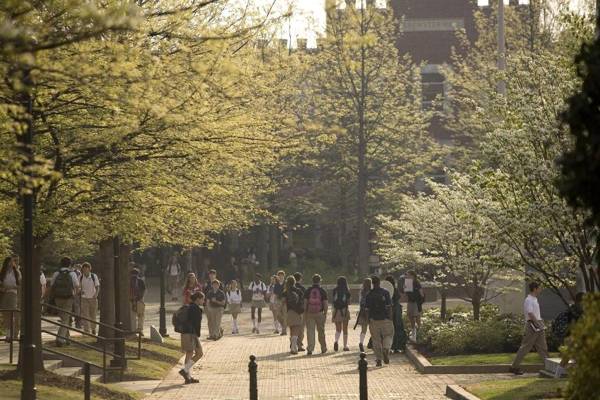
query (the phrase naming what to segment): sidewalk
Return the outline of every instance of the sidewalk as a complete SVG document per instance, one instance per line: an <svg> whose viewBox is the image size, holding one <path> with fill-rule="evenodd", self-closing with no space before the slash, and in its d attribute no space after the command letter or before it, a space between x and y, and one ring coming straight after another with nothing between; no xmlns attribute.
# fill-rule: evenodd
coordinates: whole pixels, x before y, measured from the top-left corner
<svg viewBox="0 0 600 400"><path fill-rule="evenodd" d="M258 335L249 334L252 327L247 307L239 317L241 335L228 335L216 342L202 340L205 354L193 371L193 375L200 380L200 384L182 385L182 379L177 372L181 365L173 369L147 400L204 399L237 399L248 398L249 386L248 367L249 355L256 355L258 366L258 390L260 400L291 399L358 399L358 331L351 331L349 342L352 352L333 352L334 325L327 322L327 339L329 350L327 354L321 355L318 343L314 355L308 358L304 353L292 357L289 353L289 338L272 334L272 317L267 315L261 326L262 333ZM422 375L415 371L403 355L393 355L389 366L375 369L373 356L369 351L368 360L369 364L368 381L370 399L393 399L438 400L445 399L444 393L446 385L455 381L448 376ZM226 333L230 331L230 315L225 315L222 323ZM203 326L203 340L206 331Z"/></svg>

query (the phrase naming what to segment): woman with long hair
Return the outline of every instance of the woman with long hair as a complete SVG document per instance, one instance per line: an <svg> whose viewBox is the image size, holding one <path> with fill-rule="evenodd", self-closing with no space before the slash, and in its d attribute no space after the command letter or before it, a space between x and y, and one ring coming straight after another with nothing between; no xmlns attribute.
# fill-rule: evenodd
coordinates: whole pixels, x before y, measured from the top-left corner
<svg viewBox="0 0 600 400"><path fill-rule="evenodd" d="M277 283L277 275L272 275L270 279L270 283L267 289L267 296L269 307L272 313L273 319L273 326L275 334L280 334L280 329L284 329L280 325L278 320L279 310L277 307L277 296L274 290L275 286Z"/></svg>
<svg viewBox="0 0 600 400"><path fill-rule="evenodd" d="M370 278L365 278L359 295L359 303L360 307L358 316L357 321L357 325L360 325L361 329L359 343L359 348L361 352L365 352L364 345L364 339L365 339L369 323L368 316L366 310L366 298L368 294L372 288L372 282Z"/></svg>
<svg viewBox="0 0 600 400"><path fill-rule="evenodd" d="M286 280L283 295L283 299L286 311L287 321L287 326L289 327L290 337L290 346L291 354L298 354L298 338L303 327L302 315L304 311L304 300L302 291L295 287L296 281L294 276L288 276Z"/></svg>
<svg viewBox="0 0 600 400"><path fill-rule="evenodd" d="M242 303L242 295L241 291L238 287L238 282L234 279L229 283L226 294L227 301L230 312L232 316L232 334L239 334L239 330L237 320L238 315L241 311Z"/></svg>
<svg viewBox="0 0 600 400"><path fill-rule="evenodd" d="M392 313L394 329L394 334L393 341L391 349L394 353L398 353L405 350L406 346L407 339L404 327L402 316L402 306L400 302L400 293L398 289L394 278L390 274L384 279L391 283L394 288L394 291L392 296Z"/></svg>
<svg viewBox="0 0 600 400"><path fill-rule="evenodd" d="M191 297L194 293L198 292L202 292L202 287L198 281L196 276L194 272L189 272L186 277L183 292L183 304L188 305L192 303Z"/></svg>
<svg viewBox="0 0 600 400"><path fill-rule="evenodd" d="M21 284L22 278L17 257L6 257L3 262L2 267L0 270L0 308L5 309L18 309L18 295ZM13 314L13 319L11 322L11 313L5 312L3 315L3 319L5 330L7 333L7 338L15 339L18 337L20 316L17 312Z"/></svg>
<svg viewBox="0 0 600 400"><path fill-rule="evenodd" d="M332 320L335 324L336 328L334 346L334 351L338 351L339 348L338 343L340 337L343 331L343 351L350 351L347 344L348 340L348 326L350 318L349 307L349 301L351 296L347 280L343 275L337 278L337 284L333 291L333 307Z"/></svg>

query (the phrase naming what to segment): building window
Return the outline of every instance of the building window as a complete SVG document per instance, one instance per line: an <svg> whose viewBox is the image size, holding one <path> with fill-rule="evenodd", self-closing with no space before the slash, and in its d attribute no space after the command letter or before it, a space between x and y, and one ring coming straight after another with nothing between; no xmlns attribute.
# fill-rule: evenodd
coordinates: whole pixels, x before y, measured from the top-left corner
<svg viewBox="0 0 600 400"><path fill-rule="evenodd" d="M427 110L442 111L444 107L445 93L445 84L443 75L436 73L422 73L422 109Z"/></svg>

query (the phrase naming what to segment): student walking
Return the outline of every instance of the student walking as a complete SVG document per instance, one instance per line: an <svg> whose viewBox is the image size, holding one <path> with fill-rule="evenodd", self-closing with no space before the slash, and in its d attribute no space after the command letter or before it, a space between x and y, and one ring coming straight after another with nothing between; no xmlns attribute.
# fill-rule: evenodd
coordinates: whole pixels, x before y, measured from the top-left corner
<svg viewBox="0 0 600 400"><path fill-rule="evenodd" d="M277 279L273 291L276 297L277 321L281 327L281 331L280 336L287 336L286 311L283 305L283 295L285 279L285 272L281 270L276 273Z"/></svg>
<svg viewBox="0 0 600 400"><path fill-rule="evenodd" d="M421 309L424 298L424 292L415 272L411 270L406 273L403 284L403 291L407 296L407 313L411 327L410 340L416 343L418 330L420 329L421 323Z"/></svg>
<svg viewBox="0 0 600 400"><path fill-rule="evenodd" d="M298 340L298 351L302 352L306 351L303 345L304 337L304 333L306 325L303 313L301 314L302 320L302 325L299 333ZM299 271L293 274L296 281L295 287L302 292L302 298L304 298L304 293L306 292L306 288L302 284L303 275Z"/></svg>
<svg viewBox="0 0 600 400"><path fill-rule="evenodd" d="M209 327L209 340L219 340L223 335L223 329L221 326L223 313L226 302L226 296L223 290L220 289L222 286L221 282L215 279L211 283L211 288L206 295L206 310Z"/></svg>
<svg viewBox="0 0 600 400"><path fill-rule="evenodd" d="M253 326L252 333L260 334L260 326L262 319L262 310L266 305L265 301L265 297L267 289L266 285L261 281L262 277L260 273L256 273L253 281L250 283L249 288L252 294L251 301L251 317Z"/></svg>
<svg viewBox="0 0 600 400"><path fill-rule="evenodd" d="M376 358L376 366L382 366L382 359L385 364L389 364L389 352L391 347L394 334L394 328L392 320L392 304L390 296L388 292L380 287L380 278L372 275L371 279L373 288L366 297L366 309L368 313L369 321L369 328L373 343L373 348Z"/></svg>
<svg viewBox="0 0 600 400"><path fill-rule="evenodd" d="M202 311L200 307L204 301L204 296L202 292L196 292L191 295L191 303L187 306L185 322L182 327L181 338L181 346L182 350L185 354L184 367L178 372L184 379L186 384L198 383L199 381L191 376L191 370L193 366L203 355L203 350L200 341L200 336L202 316Z"/></svg>
<svg viewBox="0 0 600 400"><path fill-rule="evenodd" d="M144 282L139 275L139 269L133 268L130 273L130 294L129 298L130 300L132 328L144 336L143 332L145 315L145 305L144 298L146 287Z"/></svg>
<svg viewBox="0 0 600 400"><path fill-rule="evenodd" d="M328 309L328 300L326 291L321 288L321 275L315 274L312 278L313 285L307 289L304 296L305 300L305 313L308 345L307 346L307 355L312 355L315 347L315 330L316 328L322 354L327 352L327 347L324 328Z"/></svg>
<svg viewBox="0 0 600 400"><path fill-rule="evenodd" d="M194 272L189 272L186 277L183 292L183 304L191 304L192 300L191 301L191 296L195 293L202 292L202 288L199 283L196 276Z"/></svg>
<svg viewBox="0 0 600 400"><path fill-rule="evenodd" d="M182 268L178 261L177 255L173 254L168 261L166 273L167 275L167 292L172 295L171 301L177 301L177 297L176 294Z"/></svg>
<svg viewBox="0 0 600 400"><path fill-rule="evenodd" d="M338 343L343 331L343 351L349 351L348 344L348 326L350 318L349 305L351 294L348 285L347 280L343 275L337 278L337 285L333 291L333 303L332 322L335 323L336 330L335 334L334 349L337 352L339 348Z"/></svg>
<svg viewBox="0 0 600 400"><path fill-rule="evenodd" d="M290 334L290 350L291 354L298 354L299 349L298 346L298 340L303 322L302 316L304 309L303 292L295 286L296 282L294 276L289 276L286 280L284 292L284 307L286 311L286 319Z"/></svg>
<svg viewBox="0 0 600 400"><path fill-rule="evenodd" d="M91 332L94 336L96 333L96 324L87 320L96 321L96 314L98 307L98 298L100 287L100 282L96 274L92 272L92 265L88 262L84 262L82 265L82 275L80 278L80 293L81 313L84 332Z"/></svg>
<svg viewBox="0 0 600 400"><path fill-rule="evenodd" d="M360 325L361 329L359 343L359 348L360 352L365 352L364 344L364 340L366 336L369 321L366 309L366 298L372 287L372 283L370 278L364 278L362 288L359 294L359 310L356 323L354 327L355 330L357 325Z"/></svg>
<svg viewBox="0 0 600 400"><path fill-rule="evenodd" d="M0 272L0 308L5 309L18 309L19 305L19 293L22 280L22 275L19 266L18 257L6 257L3 262ZM4 312L2 317L7 339L17 339L19 335L19 331L20 313L12 313L12 322L10 312Z"/></svg>
<svg viewBox="0 0 600 400"><path fill-rule="evenodd" d="M66 326L71 326L71 315L64 311L70 312L73 310L74 298L79 289L79 281L76 274L71 270L72 260L68 257L63 257L60 262L61 267L52 277L51 293L55 300L55 304L59 309L64 310L58 313L62 324ZM57 346L69 345L69 337L70 333L68 328L64 327L59 327L58 334L56 341Z"/></svg>
<svg viewBox="0 0 600 400"><path fill-rule="evenodd" d="M242 293L238 287L238 283L236 280L232 280L228 286L227 296L227 302L230 312L232 316L232 334L239 334L239 330L237 320L238 315L241 311L242 305Z"/></svg>
<svg viewBox="0 0 600 400"><path fill-rule="evenodd" d="M81 329L82 327L80 316L81 316L81 297L79 292L74 297L73 308L73 312L75 315L74 319L76 328ZM77 280L79 283L82 275L82 264L75 264L72 269L72 272L74 272L77 278Z"/></svg>
<svg viewBox="0 0 600 400"><path fill-rule="evenodd" d="M279 305L277 301L277 296L274 291L275 286L277 281L277 275L271 276L270 284L267 290L267 297L269 304L269 309L271 310L273 318L273 326L275 334L280 334L280 329L284 329L280 325L278 320L279 318Z"/></svg>
<svg viewBox="0 0 600 400"><path fill-rule="evenodd" d="M403 320L402 317L402 306L400 302L400 294L393 276L389 275L384 279L391 283L394 289L392 296L392 317L394 328L394 335L391 349L394 353L398 353L405 350L407 338L405 333Z"/></svg>
<svg viewBox="0 0 600 400"><path fill-rule="evenodd" d="M541 315L538 301L538 297L542 289L538 282L531 282L529 285L529 293L524 302L525 330L521 345L511 366L510 371L516 375L522 375L523 371L519 368L524 357L535 347L541 358L544 360L549 356L546 343L545 328Z"/></svg>

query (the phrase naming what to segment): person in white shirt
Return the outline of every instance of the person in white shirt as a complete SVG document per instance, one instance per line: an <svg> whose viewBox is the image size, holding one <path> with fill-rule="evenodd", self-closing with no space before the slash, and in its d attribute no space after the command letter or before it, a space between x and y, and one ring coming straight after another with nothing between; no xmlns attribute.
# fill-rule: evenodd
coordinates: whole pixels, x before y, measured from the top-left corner
<svg viewBox="0 0 600 400"><path fill-rule="evenodd" d="M166 274L167 274L167 292L172 295L171 301L177 301L177 296L176 296L179 279L181 272L181 267L178 262L177 255L173 254L168 262Z"/></svg>
<svg viewBox="0 0 600 400"><path fill-rule="evenodd" d="M548 358L548 353L545 332L545 327L541 315L538 300L538 296L542 289L537 281L529 283L529 294L524 302L525 330L521 345L509 371L517 375L522 375L523 371L519 368L523 359L531 350L534 346L542 359Z"/></svg>
<svg viewBox="0 0 600 400"><path fill-rule="evenodd" d="M90 263L86 262L82 264L82 275L80 279L81 316L86 319L82 319L84 331L96 335L96 324L89 321L88 320L96 321L96 312L98 308L98 296L100 287L100 283L97 275L91 272L92 268Z"/></svg>
<svg viewBox="0 0 600 400"><path fill-rule="evenodd" d="M239 330L237 322L237 317L241 311L242 303L242 295L241 291L238 287L238 283L236 280L232 280L226 293L227 301L230 312L232 316L232 334L239 334Z"/></svg>
<svg viewBox="0 0 600 400"><path fill-rule="evenodd" d="M261 279L262 277L260 273L256 273L254 281L250 283L249 288L252 294L251 301L251 317L253 325L252 333L260 333L260 325L262 318L262 308L266 307L265 296L267 289L266 285ZM257 310L257 320L255 313Z"/></svg>

